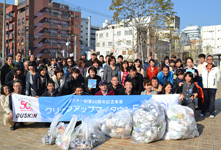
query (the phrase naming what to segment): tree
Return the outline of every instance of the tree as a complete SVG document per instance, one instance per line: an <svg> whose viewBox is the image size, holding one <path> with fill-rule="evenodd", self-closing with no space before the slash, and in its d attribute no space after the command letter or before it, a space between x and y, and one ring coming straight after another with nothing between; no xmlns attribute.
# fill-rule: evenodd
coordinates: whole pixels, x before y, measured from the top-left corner
<svg viewBox="0 0 221 150"><path fill-rule="evenodd" d="M142 47L149 44L149 35L154 33L150 33L150 30L155 33L160 26L161 30L162 28L166 28L166 25L170 23L171 18L174 14L173 8L174 4L169 0L112 0L112 4L111 4L109 9L113 11L114 11L113 16L113 20L114 22L115 20L117 24L123 20L129 27L133 27L133 28L136 32L135 36L137 48L134 48L134 52L138 52L138 58L143 60L141 61L144 62L143 58L144 58Z"/></svg>
<svg viewBox="0 0 221 150"><path fill-rule="evenodd" d="M213 50L211 45L206 45L208 46L205 46L204 52L206 56L211 55L213 54Z"/></svg>

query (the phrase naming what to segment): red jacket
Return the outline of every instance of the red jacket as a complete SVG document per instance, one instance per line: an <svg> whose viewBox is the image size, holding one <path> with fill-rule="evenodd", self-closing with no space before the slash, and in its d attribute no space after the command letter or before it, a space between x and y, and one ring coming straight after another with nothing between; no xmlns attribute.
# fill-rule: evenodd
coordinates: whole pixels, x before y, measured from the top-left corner
<svg viewBox="0 0 221 150"><path fill-rule="evenodd" d="M146 74L145 77L147 77L150 81L152 77L157 77L158 72L159 74L159 69L155 66L153 70L152 71L151 66L148 66L150 67L146 70Z"/></svg>
<svg viewBox="0 0 221 150"><path fill-rule="evenodd" d="M106 89L108 90L107 95L115 95L114 90ZM103 95L100 89L95 95Z"/></svg>

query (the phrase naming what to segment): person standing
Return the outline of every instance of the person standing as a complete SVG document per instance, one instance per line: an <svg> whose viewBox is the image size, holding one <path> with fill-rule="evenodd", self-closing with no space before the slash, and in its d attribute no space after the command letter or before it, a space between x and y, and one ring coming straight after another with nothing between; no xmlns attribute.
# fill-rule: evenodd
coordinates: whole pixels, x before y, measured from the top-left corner
<svg viewBox="0 0 221 150"><path fill-rule="evenodd" d="M68 57L70 58L67 58L66 63L67 65L64 69L65 78L67 78L70 74L71 76L71 70L75 67L75 63L72 58Z"/></svg>
<svg viewBox="0 0 221 150"><path fill-rule="evenodd" d="M60 67L56 67L55 71L55 75L51 78L54 82L55 84L55 90L59 92L60 94L62 92L65 82L65 77L63 69Z"/></svg>
<svg viewBox="0 0 221 150"><path fill-rule="evenodd" d="M217 89L217 83L220 79L220 72L219 68L213 65L214 60L212 55L208 55L207 58L207 66L202 69L202 81L203 85L204 99L203 109L202 110L200 116L205 116L206 110L209 105L210 118L214 118L215 116L215 97Z"/></svg>
<svg viewBox="0 0 221 150"><path fill-rule="evenodd" d="M108 66L110 65L108 64L110 56L108 55L106 55L105 60L106 61L102 66L104 69Z"/></svg>
<svg viewBox="0 0 221 150"><path fill-rule="evenodd" d="M138 59L137 58L134 62L134 66L136 67L138 73L140 73L144 78L144 71L142 67L141 61Z"/></svg>
<svg viewBox="0 0 221 150"><path fill-rule="evenodd" d="M50 60L50 64L48 68L48 73L50 78L52 78L53 75L54 77L54 73L57 66L57 61L55 57L51 57Z"/></svg>
<svg viewBox="0 0 221 150"><path fill-rule="evenodd" d="M24 66L22 60L22 53L21 52L17 52L16 57L15 55L16 61L13 62L14 65L21 65L24 69Z"/></svg>
<svg viewBox="0 0 221 150"><path fill-rule="evenodd" d="M153 59L152 58L149 62L149 68L147 68L146 72L145 70L146 74L145 76L149 79L149 81L153 78L151 77L156 77L159 72L159 70L155 65L155 60Z"/></svg>
<svg viewBox="0 0 221 150"><path fill-rule="evenodd" d="M146 72L150 65L149 62L152 58L153 57L149 56L148 57L146 61L143 66L144 73L146 76Z"/></svg>
<svg viewBox="0 0 221 150"><path fill-rule="evenodd" d="M169 68L169 57L167 56L164 57L164 62L162 63L160 67L160 71L162 71L164 66L168 66Z"/></svg>
<svg viewBox="0 0 221 150"><path fill-rule="evenodd" d="M118 75L119 81L119 83L124 86L124 82L126 78L126 77L129 73L129 65L127 60L124 60L122 63L120 70L121 68L120 78Z"/></svg>
<svg viewBox="0 0 221 150"><path fill-rule="evenodd" d="M123 56L121 55L119 55L117 59L118 59L118 63L115 65L118 66L120 69L123 61Z"/></svg>
<svg viewBox="0 0 221 150"><path fill-rule="evenodd" d="M97 59L97 53L93 51L91 54L91 59L87 61L85 66L88 67L92 66L92 62L95 60L96 60L100 61Z"/></svg>
<svg viewBox="0 0 221 150"><path fill-rule="evenodd" d="M33 83L33 78L37 71L35 63L32 61L30 61L28 65L29 69L29 70L26 75L26 89L25 93L27 96L31 96L30 95L35 97L36 95L35 91L31 88L31 87Z"/></svg>
<svg viewBox="0 0 221 150"><path fill-rule="evenodd" d="M6 62L2 68L1 71L1 85L5 85L5 78L8 72L9 72L13 69L14 65L13 62L13 58L11 55L7 56L6 61Z"/></svg>

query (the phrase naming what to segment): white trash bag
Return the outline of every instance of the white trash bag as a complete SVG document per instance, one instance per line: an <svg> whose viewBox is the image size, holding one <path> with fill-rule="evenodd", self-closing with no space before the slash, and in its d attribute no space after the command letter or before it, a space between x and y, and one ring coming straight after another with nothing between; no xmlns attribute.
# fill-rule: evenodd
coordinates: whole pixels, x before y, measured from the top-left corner
<svg viewBox="0 0 221 150"><path fill-rule="evenodd" d="M199 136L199 132L198 131L196 122L194 117L194 113L193 110L188 107L179 105L173 105L175 106L171 106L166 110L167 122L168 122L167 129L164 139L167 140L187 139L193 138Z"/></svg>
<svg viewBox="0 0 221 150"><path fill-rule="evenodd" d="M165 117L164 110L160 103L152 101L144 101L140 108L136 110L133 116L133 122L134 120L132 136L133 142L144 143L148 143L159 140L164 136L166 129L166 122Z"/></svg>

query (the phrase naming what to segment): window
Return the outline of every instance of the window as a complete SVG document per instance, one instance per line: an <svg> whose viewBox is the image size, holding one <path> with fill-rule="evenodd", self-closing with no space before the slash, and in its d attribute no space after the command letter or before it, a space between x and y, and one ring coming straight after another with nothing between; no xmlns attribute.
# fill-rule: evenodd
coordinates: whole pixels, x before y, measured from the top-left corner
<svg viewBox="0 0 221 150"><path fill-rule="evenodd" d="M97 55L100 55L100 53L101 52L97 51Z"/></svg>
<svg viewBox="0 0 221 150"><path fill-rule="evenodd" d="M121 31L118 31L117 34L117 36L121 36Z"/></svg>
<svg viewBox="0 0 221 150"><path fill-rule="evenodd" d="M85 34L88 35L88 33Z"/></svg>
<svg viewBox="0 0 221 150"><path fill-rule="evenodd" d="M83 25L80 26L83 27Z"/></svg>
<svg viewBox="0 0 221 150"><path fill-rule="evenodd" d="M88 28L85 29L88 30Z"/></svg>
<svg viewBox="0 0 221 150"><path fill-rule="evenodd" d="M80 32L83 33L83 31Z"/></svg>
<svg viewBox="0 0 221 150"><path fill-rule="evenodd" d="M108 37L108 33L106 33L106 37Z"/></svg>
<svg viewBox="0 0 221 150"><path fill-rule="evenodd" d="M110 51L106 51L106 55L109 55L110 53Z"/></svg>
<svg viewBox="0 0 221 150"><path fill-rule="evenodd" d="M120 40L119 42L118 40L117 45L120 46L121 44Z"/></svg>
<svg viewBox="0 0 221 150"><path fill-rule="evenodd" d="M126 43L126 45L131 45L131 40L127 40Z"/></svg>
<svg viewBox="0 0 221 150"><path fill-rule="evenodd" d="M20 35L20 28L18 31L18 35Z"/></svg>
<svg viewBox="0 0 221 150"><path fill-rule="evenodd" d="M20 26L20 18L18 21L18 26Z"/></svg>
<svg viewBox="0 0 221 150"><path fill-rule="evenodd" d="M77 38L79 35L80 34L76 34Z"/></svg>
<svg viewBox="0 0 221 150"><path fill-rule="evenodd" d="M75 18L79 19L79 16L77 15L75 15Z"/></svg>
<svg viewBox="0 0 221 150"><path fill-rule="evenodd" d="M112 42L108 42L108 46L112 46Z"/></svg>
<svg viewBox="0 0 221 150"><path fill-rule="evenodd" d="M96 47L100 47L100 43L96 43Z"/></svg>
<svg viewBox="0 0 221 150"><path fill-rule="evenodd" d="M0 7L3 8L3 6Z"/></svg>
<svg viewBox="0 0 221 150"><path fill-rule="evenodd" d="M22 24L24 24L24 18L22 18Z"/></svg>
<svg viewBox="0 0 221 150"><path fill-rule="evenodd" d="M103 45L104 48L105 46L105 42L104 41L102 45Z"/></svg>
<svg viewBox="0 0 221 150"><path fill-rule="evenodd" d="M123 34L128 35L132 35L132 30L125 30L125 33Z"/></svg>
<svg viewBox="0 0 221 150"><path fill-rule="evenodd" d="M103 37L103 33L99 34L99 37L102 38Z"/></svg>
<svg viewBox="0 0 221 150"><path fill-rule="evenodd" d="M85 23L88 24L88 22Z"/></svg>
<svg viewBox="0 0 221 150"><path fill-rule="evenodd" d="M75 25L76 28L79 28L79 25Z"/></svg>

